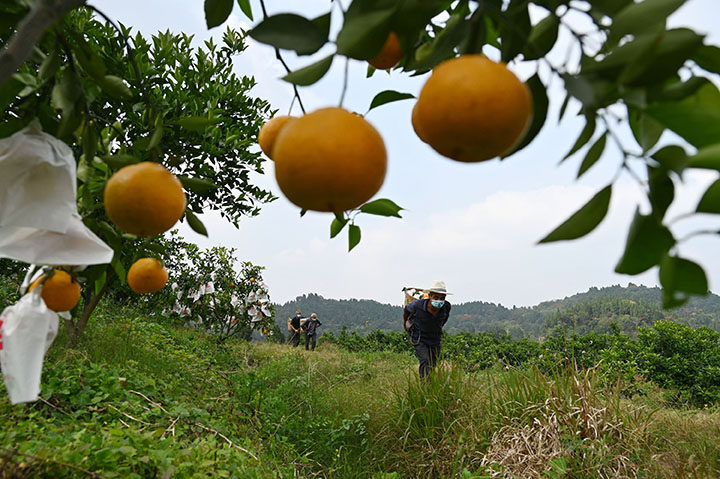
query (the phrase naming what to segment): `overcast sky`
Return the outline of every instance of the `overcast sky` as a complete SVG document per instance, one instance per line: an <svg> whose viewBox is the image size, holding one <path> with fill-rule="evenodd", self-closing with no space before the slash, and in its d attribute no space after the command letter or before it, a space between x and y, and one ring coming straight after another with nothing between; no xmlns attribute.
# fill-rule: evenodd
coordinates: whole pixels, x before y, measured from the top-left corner
<svg viewBox="0 0 720 479"><path fill-rule="evenodd" d="M606 150L607 158L587 172L580 181L574 181L583 153L559 165L585 124L574 116L579 108L573 104L562 123L557 122L562 86L556 77L550 88L551 112L543 129L530 146L509 159L464 165L440 156L416 137L410 122L413 100L388 104L370 112L366 117L382 134L388 151L388 171L384 185L375 198L389 198L405 208L402 219L359 216L356 223L362 228L362 242L348 254L346 230L333 240L328 237L332 215L310 212L301 218L299 209L283 197L274 178L273 162L266 162L266 175L257 175L253 181L281 198L263 207L260 217L244 219L238 230L210 211L202 216L210 236L206 239L180 224L181 234L202 247L217 245L237 248L239 259L263 266L272 301L282 303L309 292L336 299L374 299L384 303L401 304L404 286L423 287L438 279L445 281L455 303L479 300L511 306L527 306L585 291L590 287L629 283L657 286L657 268L635 277L615 274L613 268L622 254L630 222L638 204L646 212L647 204L637 183L626 175L615 185L609 215L593 233L577 241L537 246L537 241L560 224L614 177L621 158L611 145ZM162 30L194 34L197 40L220 36L227 25L246 29L254 24L242 15L237 5L227 24L209 31L205 26L202 0L95 0L90 2L114 18L148 36ZM279 79L284 73L271 48L249 40L249 48L236 59L236 73L255 77L258 83L251 93L270 102L282 115L288 112L293 90ZM399 72L377 72L370 80L365 78L366 64L351 60L349 86L343 106L364 114L375 94L387 88L417 95L428 76L411 78ZM674 26L686 25L709 35L706 42L720 45L720 3L716 0L690 0L669 21ZM314 86L300 89L307 111L339 104L344 63L337 57L329 74ZM717 236L696 238L681 244L680 255L700 262L709 276L711 290L717 291L720 280L720 259ZM694 209L704 189L717 179L717 172L688 174L667 217L673 218ZM329 0L297 1L265 0L270 13L301 12L311 17L328 12ZM720 227L718 219L708 216L683 220L672 227L677 237L701 227ZM313 57L284 56L293 69L307 65L333 51L327 46ZM524 80L535 72L532 64L515 64L510 67ZM566 57L563 41L551 52L556 64ZM260 14L259 1L252 1L256 22ZM661 141L672 141L672 135L667 133Z"/></svg>

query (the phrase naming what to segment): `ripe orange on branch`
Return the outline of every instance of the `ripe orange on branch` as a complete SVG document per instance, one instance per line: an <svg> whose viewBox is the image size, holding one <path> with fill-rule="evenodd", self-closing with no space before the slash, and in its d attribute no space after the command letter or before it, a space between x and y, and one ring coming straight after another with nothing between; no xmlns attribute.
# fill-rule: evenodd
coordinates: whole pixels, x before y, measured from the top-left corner
<svg viewBox="0 0 720 479"><path fill-rule="evenodd" d="M41 276L30 285L28 291L32 291L42 283L42 287L41 296L48 308L56 312L61 312L68 311L74 308L79 301L81 294L81 288L78 282L68 273L62 270L55 269L53 275L43 282L45 275Z"/></svg>
<svg viewBox="0 0 720 479"><path fill-rule="evenodd" d="M186 205L186 197L180 180L160 164L152 162L142 162L137 164L126 166L117 171L107 182L104 193L104 202L106 211L111 221L121 230L139 236L153 236L164 232L171 228L184 214Z"/></svg>
<svg viewBox="0 0 720 479"><path fill-rule="evenodd" d="M393 32L390 32L380 52L372 59L367 62L378 70L385 70L394 67L403 58L403 51L397 35Z"/></svg>
<svg viewBox="0 0 720 479"><path fill-rule="evenodd" d="M258 135L258 142L262 150L268 158L273 159L272 152L277 136L282 129L290 120L294 120L296 117L285 115L281 115L273 118L264 124L261 128Z"/></svg>
<svg viewBox="0 0 720 479"><path fill-rule="evenodd" d="M462 162L476 162L488 160L509 153L521 141L531 123L533 106L530 91L504 64L494 62L483 55L473 54L447 60L436 67L422 89L412 113L412 123L417 135L443 156Z"/></svg>
<svg viewBox="0 0 720 479"><path fill-rule="evenodd" d="M138 293L154 293L164 288L168 280L168 273L166 269L160 261L154 258L141 258L134 263L127 272L127 280L128 284L132 290Z"/></svg>
<svg viewBox="0 0 720 479"><path fill-rule="evenodd" d="M315 111L287 124L279 133L273 150L276 178L282 191L291 202L304 209L325 212L340 212L353 209L369 200L382 187L387 167L387 153L382 138L375 128L362 117L336 106Z"/></svg>

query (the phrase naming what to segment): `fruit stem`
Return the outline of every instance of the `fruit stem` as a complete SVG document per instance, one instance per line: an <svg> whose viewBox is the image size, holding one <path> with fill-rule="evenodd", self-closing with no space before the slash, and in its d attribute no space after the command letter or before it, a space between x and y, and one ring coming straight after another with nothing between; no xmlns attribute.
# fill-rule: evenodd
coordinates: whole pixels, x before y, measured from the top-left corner
<svg viewBox="0 0 720 479"><path fill-rule="evenodd" d="M344 72L344 77L342 90L340 99L339 103L339 107L343 108L342 107L347 89L349 72L349 56L346 60Z"/></svg>

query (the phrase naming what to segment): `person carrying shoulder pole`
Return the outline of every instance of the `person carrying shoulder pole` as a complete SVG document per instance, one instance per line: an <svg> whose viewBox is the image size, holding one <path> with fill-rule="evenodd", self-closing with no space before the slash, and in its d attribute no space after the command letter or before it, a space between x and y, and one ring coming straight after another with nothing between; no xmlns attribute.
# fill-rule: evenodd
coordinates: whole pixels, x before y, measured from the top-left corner
<svg viewBox="0 0 720 479"><path fill-rule="evenodd" d="M445 299L448 294L444 281L433 281L432 285L424 291L428 294L428 298L415 300L406 305L403 312L403 321L411 325L408 331L411 342L415 349L415 354L419 362L419 376L424 379L436 365L441 352L441 339L443 332L443 328L449 317L451 306Z"/></svg>
<svg viewBox="0 0 720 479"><path fill-rule="evenodd" d="M301 311L296 311L296 315L291 319L290 326L292 335L290 340L292 343L293 347L298 347L301 335L301 319L304 319L301 315Z"/></svg>

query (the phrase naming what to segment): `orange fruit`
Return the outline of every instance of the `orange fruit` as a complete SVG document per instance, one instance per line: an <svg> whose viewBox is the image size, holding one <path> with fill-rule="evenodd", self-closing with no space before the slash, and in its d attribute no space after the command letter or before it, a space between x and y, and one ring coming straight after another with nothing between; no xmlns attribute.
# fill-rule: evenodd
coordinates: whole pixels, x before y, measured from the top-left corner
<svg viewBox="0 0 720 479"><path fill-rule="evenodd" d="M436 67L422 89L412 113L412 123L417 135L443 156L462 162L480 162L509 153L522 139L530 125L533 107L530 91L504 64L494 62L483 55L473 54L447 60Z"/></svg>
<svg viewBox="0 0 720 479"><path fill-rule="evenodd" d="M81 294L81 289L79 283L68 273L62 270L55 269L53 275L46 280L43 284L41 296L48 308L56 312L61 312L68 311L74 308L79 301ZM31 291L38 287L46 276L42 275L30 285L28 291Z"/></svg>
<svg viewBox="0 0 720 479"><path fill-rule="evenodd" d="M168 280L168 272L160 261L154 258L141 258L134 263L127 272L127 280L128 284L132 290L138 293L151 293L156 292L164 288Z"/></svg>
<svg viewBox="0 0 720 479"><path fill-rule="evenodd" d="M287 122L296 118L296 117L285 115L281 115L273 118L264 124L261 128L258 135L258 142L262 150L268 158L272 159L272 151L278 134L287 123Z"/></svg>
<svg viewBox="0 0 720 479"><path fill-rule="evenodd" d="M367 62L375 68L381 70L392 68L403 58L403 52L398 37L394 32L390 32L380 52L372 59Z"/></svg>
<svg viewBox="0 0 720 479"><path fill-rule="evenodd" d="M107 182L104 193L104 202L106 211L111 221L121 230L139 236L153 236L164 232L171 228L185 213L186 199L181 182L161 164L150 162L142 162L137 164L126 166L117 171Z"/></svg>
<svg viewBox="0 0 720 479"><path fill-rule="evenodd" d="M375 128L362 117L337 107L321 109L303 116L285 126L279 134L274 147L275 173L280 188L289 200L303 209L337 213L355 208L370 199L382 187L387 167L387 155L383 140Z"/></svg>

